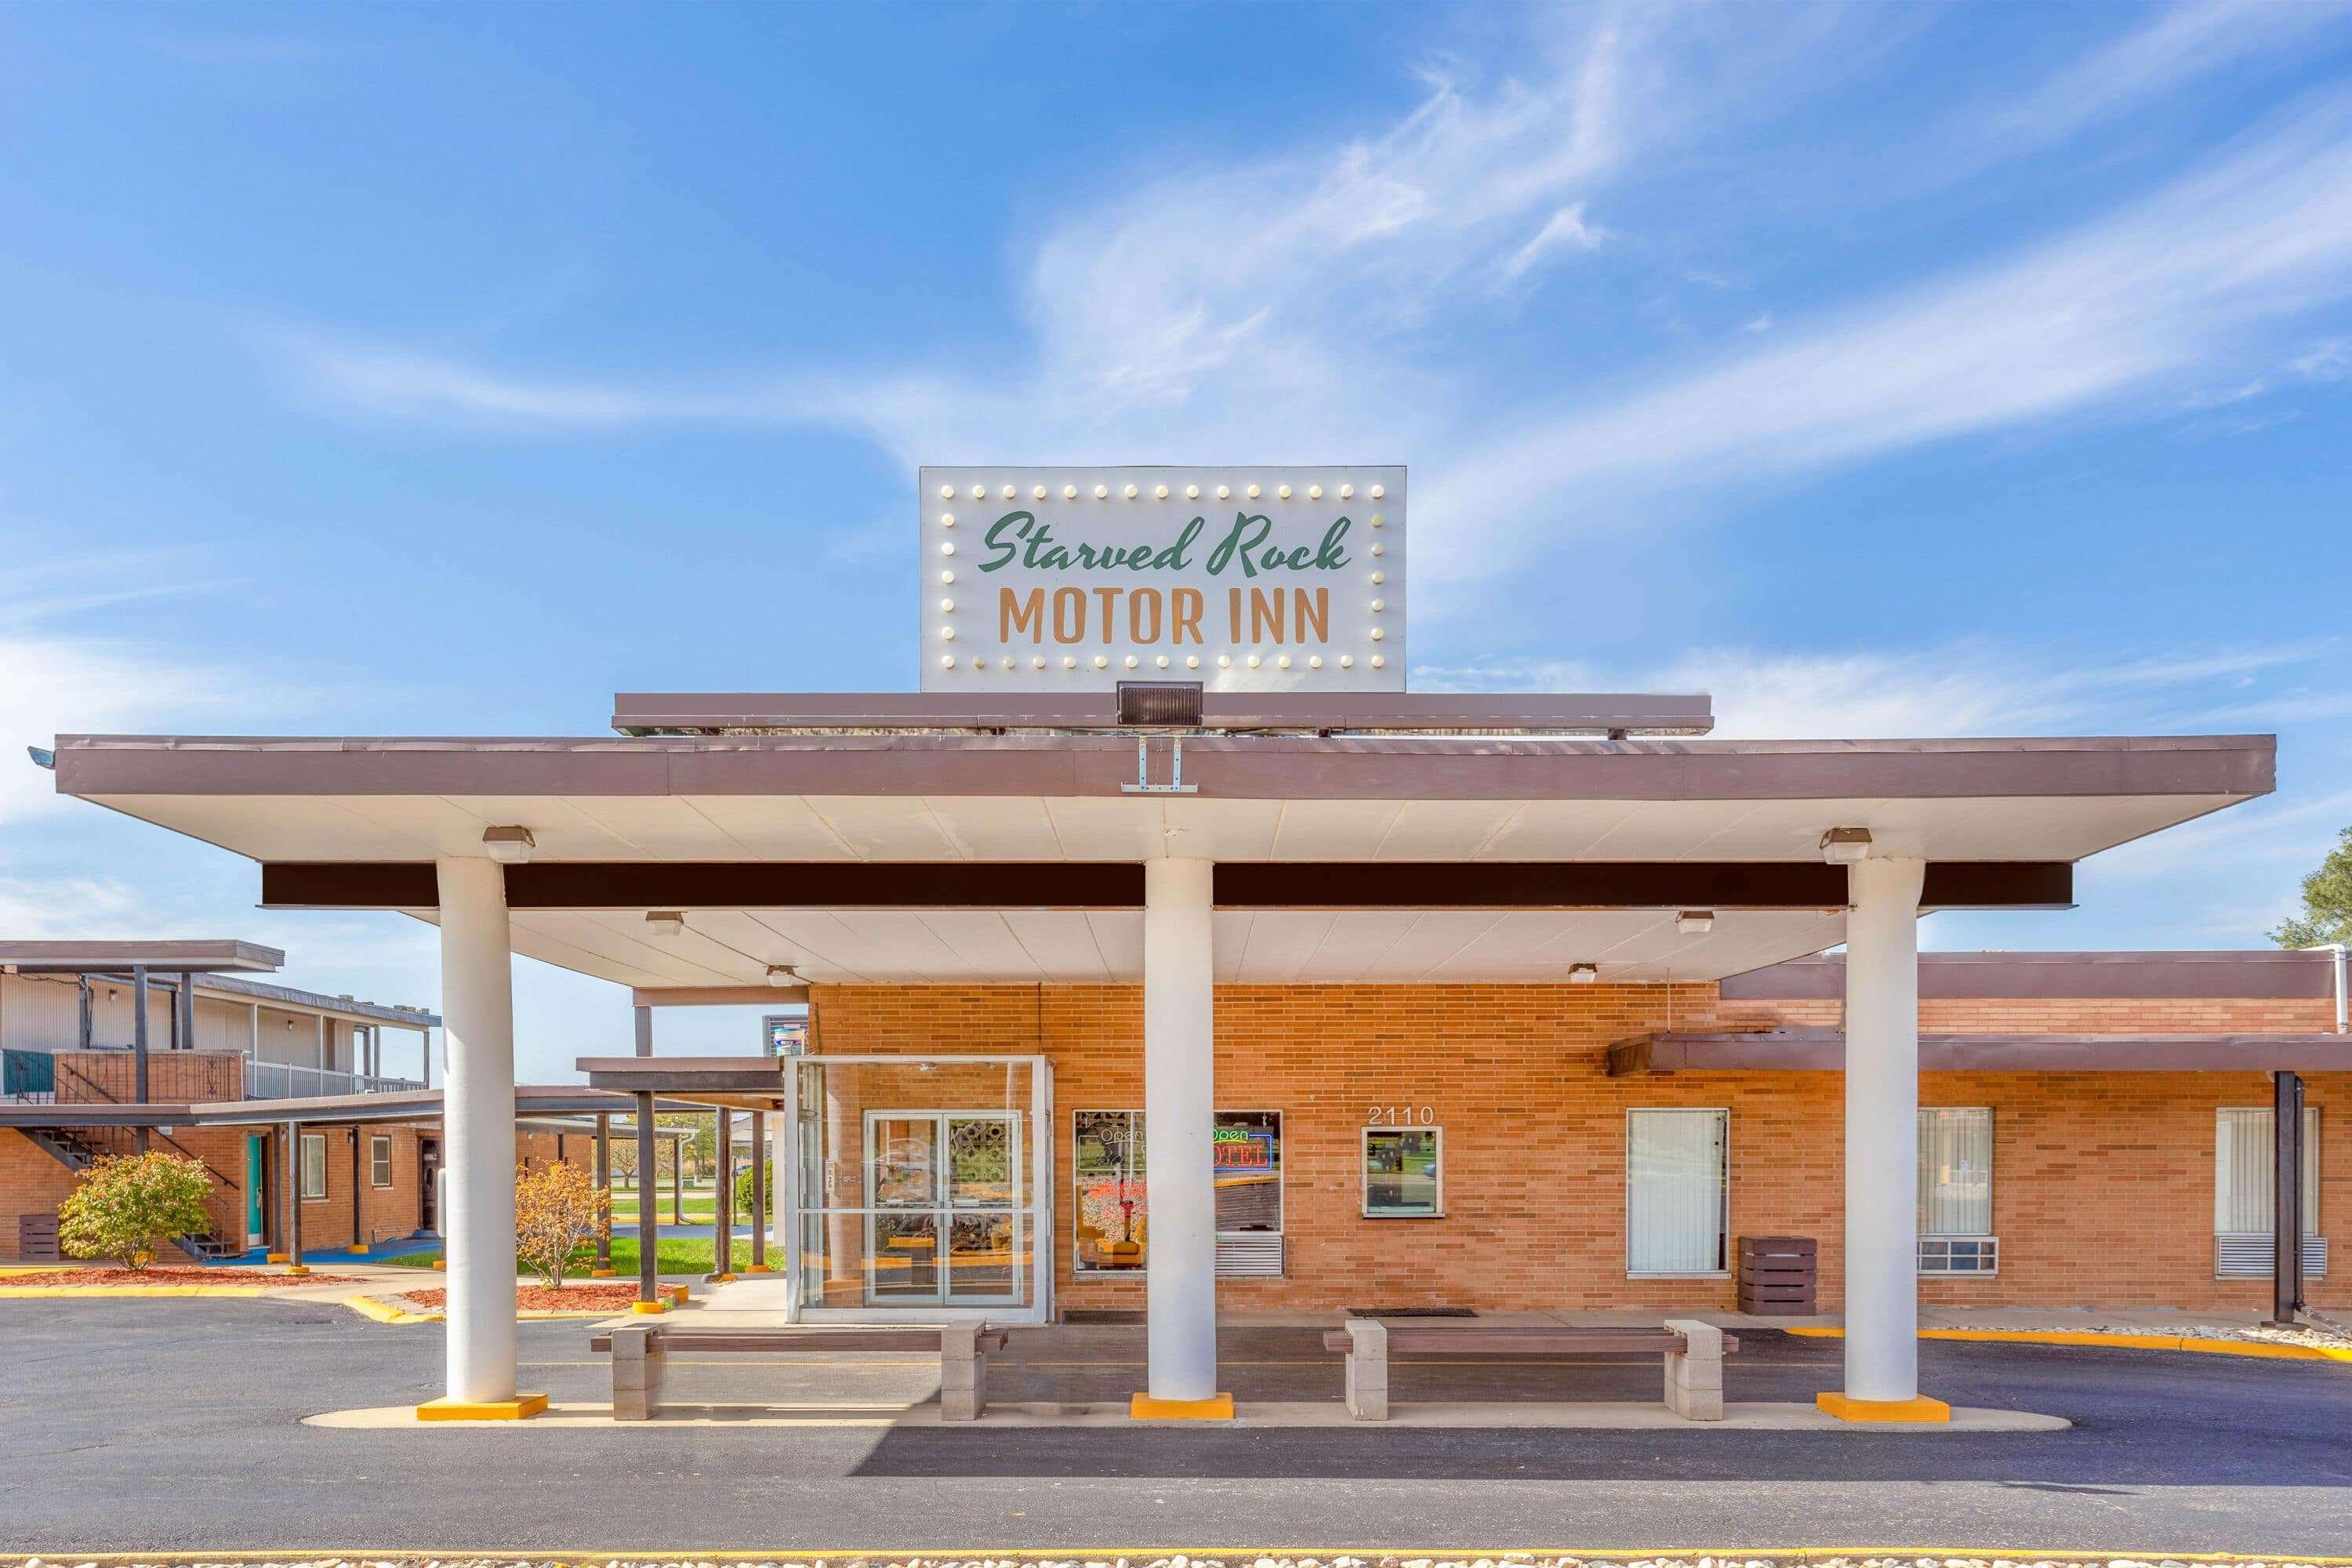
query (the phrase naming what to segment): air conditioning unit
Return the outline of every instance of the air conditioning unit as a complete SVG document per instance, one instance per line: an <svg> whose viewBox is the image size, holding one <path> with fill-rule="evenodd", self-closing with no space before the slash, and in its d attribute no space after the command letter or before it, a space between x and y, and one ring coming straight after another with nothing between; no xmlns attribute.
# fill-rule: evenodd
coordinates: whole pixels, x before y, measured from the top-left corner
<svg viewBox="0 0 2352 1568"><path fill-rule="evenodd" d="M1217 1278L1281 1278L1284 1272L1284 1237L1275 1234L1220 1234L1215 1244L1215 1273Z"/></svg>
<svg viewBox="0 0 2352 1568"><path fill-rule="evenodd" d="M2215 1274L2217 1278L2270 1278L2273 1273L2275 1255L2274 1237L2270 1232L2216 1233L2215 1238ZM2302 1241L2303 1271L2306 1279L2323 1279L2326 1273L2328 1248L2326 1237L2305 1235Z"/></svg>

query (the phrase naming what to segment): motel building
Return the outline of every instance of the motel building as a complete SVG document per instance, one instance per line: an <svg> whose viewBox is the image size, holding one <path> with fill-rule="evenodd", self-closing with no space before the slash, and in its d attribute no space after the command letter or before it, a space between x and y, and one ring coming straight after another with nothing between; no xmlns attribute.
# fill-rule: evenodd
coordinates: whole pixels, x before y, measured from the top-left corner
<svg viewBox="0 0 2352 1568"><path fill-rule="evenodd" d="M751 1282L796 1321L1040 1323L1079 1313L1140 1313L1148 1352L1139 1417L1229 1414L1215 1352L1219 1314L1423 1309L1733 1313L1742 1306L1742 1238L1810 1240L1818 1310L1843 1315L1843 1376L1822 1405L1849 1419L1936 1419L1943 1407L1917 1381L1916 1313L1928 1305L2277 1310L2352 1305L2326 1241L2351 1154L2343 955L2330 952L1919 953L1920 920L1939 910L2067 908L2085 858L2270 793L2275 750L2268 735L1718 741L1703 695L1429 695L1406 689L1407 476L1402 468L925 468L916 520L919 689L890 694L621 695L606 732L562 738L59 736L58 790L250 858L267 908L399 910L439 926L447 1065L448 1400L521 1415L512 1296L513 953L629 988L636 1051L581 1061L593 1089L749 1111L775 1153L777 1280ZM653 1054L667 1007L795 1002L808 1008L800 1054L698 1058ZM1000 548L1050 527L1057 553Z"/></svg>

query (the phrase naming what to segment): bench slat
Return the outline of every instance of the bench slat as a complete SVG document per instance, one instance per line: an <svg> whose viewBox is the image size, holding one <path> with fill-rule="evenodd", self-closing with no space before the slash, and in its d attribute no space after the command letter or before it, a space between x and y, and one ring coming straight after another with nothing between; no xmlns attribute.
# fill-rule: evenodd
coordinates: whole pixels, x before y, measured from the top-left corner
<svg viewBox="0 0 2352 1568"><path fill-rule="evenodd" d="M859 1329L811 1329L712 1331L655 1329L650 1338L662 1353L705 1352L718 1353L820 1353L835 1351L893 1352L937 1354L941 1347L937 1329L877 1327ZM1002 1352L1009 1342L1009 1331L992 1329L976 1336L977 1348L983 1353ZM613 1344L609 1332L592 1336L588 1345L592 1352L609 1353Z"/></svg>
<svg viewBox="0 0 2352 1568"><path fill-rule="evenodd" d="M1482 1355L1591 1352L1655 1353L1683 1349L1684 1335L1669 1330L1491 1325L1484 1327L1391 1324L1386 1342L1391 1355L1444 1352ZM1352 1347L1351 1336L1344 1330L1327 1331L1322 1338L1326 1349L1345 1353ZM1738 1350L1738 1339L1727 1333L1723 1343L1727 1354Z"/></svg>

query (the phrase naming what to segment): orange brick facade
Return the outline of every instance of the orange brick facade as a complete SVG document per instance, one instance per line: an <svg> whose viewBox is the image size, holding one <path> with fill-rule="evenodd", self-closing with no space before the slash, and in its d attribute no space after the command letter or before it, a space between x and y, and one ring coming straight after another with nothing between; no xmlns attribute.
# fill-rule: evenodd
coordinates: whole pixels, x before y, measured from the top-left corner
<svg viewBox="0 0 2352 1568"><path fill-rule="evenodd" d="M1837 1306L1841 1269L1843 1078L1832 1072L1702 1073L1610 1079L1604 1067L1609 1044L1658 1029L1838 1023L1836 1003L1722 1002L1711 984L1667 988L1534 985L1219 987L1216 1001L1216 1105L1284 1113L1285 1277L1220 1281L1220 1302L1238 1310L1444 1304L1503 1309L1734 1306L1731 1280L1627 1279L1625 1218L1626 1111L1647 1107L1727 1107L1730 1233L1808 1235L1820 1238L1822 1305ZM2214 1110L2270 1104L2270 1082L2259 1073L1924 1074L1921 1105L1991 1107L1995 1142L1992 1203L2002 1262L1995 1279L1923 1279L1923 1300L1946 1305L2266 1307L2269 1281L2213 1278ZM1072 1273L1072 1112L1142 1106L1140 990L1119 986L819 988L815 993L819 1054L1044 1053L1054 1065L1055 1293L1061 1308L1140 1308L1141 1279ZM2334 1026L2329 1002L2205 1000L1925 1000L1923 1029L2041 1032L2323 1030ZM1360 1215L1360 1133L1377 1108L1425 1106L1444 1131L1444 1216L1370 1220ZM2306 1077L2322 1127L2320 1230L2335 1232L2352 1152L2351 1073ZM2352 1305L2352 1268L2339 1268L2308 1291L2321 1310Z"/></svg>

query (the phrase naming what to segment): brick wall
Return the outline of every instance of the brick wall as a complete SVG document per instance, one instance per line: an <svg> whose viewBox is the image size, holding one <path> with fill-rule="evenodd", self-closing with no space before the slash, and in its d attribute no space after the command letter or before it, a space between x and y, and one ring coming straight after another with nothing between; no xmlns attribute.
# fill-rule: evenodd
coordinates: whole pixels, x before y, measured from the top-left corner
<svg viewBox="0 0 2352 1568"><path fill-rule="evenodd" d="M1843 1078L1833 1073L1727 1073L1608 1079L1604 1048L1612 1041L1668 1027L1837 1022L1835 1003L1717 1003L1714 987L1495 986L1220 986L1216 1005L1217 1106L1283 1111L1287 1270L1281 1280L1222 1280L1219 1300L1235 1309L1428 1304L1517 1308L1633 1306L1729 1308L1729 1280L1629 1280L1625 1276L1625 1111L1641 1107L1725 1107L1730 1110L1729 1201L1733 1234L1805 1234L1821 1239L1824 1304L1839 1300ZM2268 1281L2212 1279L2213 1111L2221 1105L2267 1105L2270 1085L2261 1074L1925 1074L1922 1105L1990 1105L1995 1125L1994 1206L2003 1267L1994 1280L1922 1280L1927 1302L2261 1308ZM1140 1307L1141 1279L1071 1273L1071 1112L1141 1108L1140 990L1119 986L934 987L818 988L819 1048L825 1053L1045 1053L1055 1066L1055 1289L1063 1307ZM1926 1029L2194 1031L2332 1027L2332 1004L2270 1001L1958 1001L1923 1004ZM1446 1212L1441 1219L1362 1218L1358 1140L1374 1107L1428 1107L1444 1131ZM2311 1289L2315 1306L2352 1304L2352 1219L2339 1218L2352 1145L2352 1074L2310 1076L2308 1102L2322 1109L2322 1229L2346 1238L2333 1277Z"/></svg>
<svg viewBox="0 0 2352 1568"><path fill-rule="evenodd" d="M371 1244L411 1235L421 1226L420 1138L438 1136L432 1124L363 1125L358 1128L360 1213L356 1234L353 1220L352 1128L347 1124L306 1129L326 1142L326 1193L299 1203L304 1252L331 1254L347 1249L357 1237ZM18 1131L0 1128L0 1261L17 1257L17 1215L53 1213L72 1189L75 1173ZM173 1140L226 1177L230 1184L215 1186L210 1207L217 1232L241 1240L246 1222L247 1128L215 1127L175 1130ZM266 1232L276 1248L281 1220L281 1133L274 1128L266 1132ZM518 1131L517 1161L536 1169L558 1157L557 1133ZM593 1176L593 1135L563 1135L562 1157ZM374 1184L369 1141L379 1136L391 1139L392 1181L388 1187Z"/></svg>

